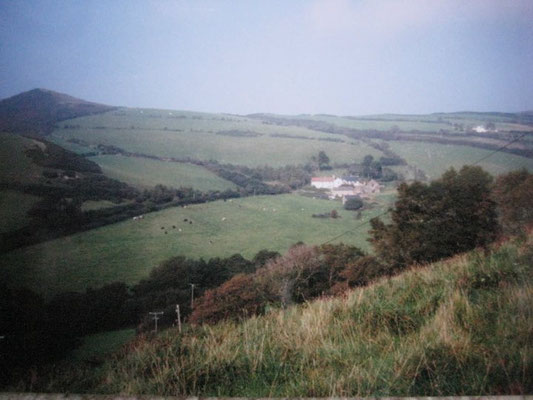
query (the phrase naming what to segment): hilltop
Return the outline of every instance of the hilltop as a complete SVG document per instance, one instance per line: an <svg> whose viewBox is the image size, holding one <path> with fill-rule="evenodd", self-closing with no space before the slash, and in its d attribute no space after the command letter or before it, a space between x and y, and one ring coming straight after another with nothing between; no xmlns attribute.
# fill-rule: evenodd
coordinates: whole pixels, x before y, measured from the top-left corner
<svg viewBox="0 0 533 400"><path fill-rule="evenodd" d="M52 132L57 122L87 115L92 115L112 110L114 107L86 101L61 93L45 89L34 89L0 101L0 131L16 133L29 134L47 135Z"/></svg>

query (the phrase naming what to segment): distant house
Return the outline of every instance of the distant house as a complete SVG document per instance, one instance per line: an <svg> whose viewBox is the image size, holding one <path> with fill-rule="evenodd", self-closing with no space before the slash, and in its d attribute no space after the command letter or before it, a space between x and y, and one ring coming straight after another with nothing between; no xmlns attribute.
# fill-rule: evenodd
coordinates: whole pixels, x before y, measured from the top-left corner
<svg viewBox="0 0 533 400"><path fill-rule="evenodd" d="M471 129L474 131L478 133L485 133L489 131L484 127L480 125L478 126L477 126Z"/></svg>
<svg viewBox="0 0 533 400"><path fill-rule="evenodd" d="M326 188L324 189L329 189L333 188L334 177L312 177L311 181L311 185L316 188L321 189Z"/></svg>
<svg viewBox="0 0 533 400"><path fill-rule="evenodd" d="M357 183L359 182L359 178L356 176L344 176L341 178L344 184L352 185Z"/></svg>
<svg viewBox="0 0 533 400"><path fill-rule="evenodd" d="M370 192L371 193L379 193L381 187L379 183L373 179L368 182L367 183L366 185Z"/></svg>
<svg viewBox="0 0 533 400"><path fill-rule="evenodd" d="M332 176L328 177L313 177L311 181L311 185L316 188L323 189L329 189L329 193L328 196L330 199L341 198L344 204L346 200L347 196L370 197L372 194L380 192L381 187L379 183L373 179L369 181L360 181L358 177L354 176L345 176L341 178Z"/></svg>
<svg viewBox="0 0 533 400"><path fill-rule="evenodd" d="M343 183L342 179L338 178L334 176L329 176L331 177L312 177L311 181L311 185L314 187L321 189L333 189L333 188L341 186Z"/></svg>

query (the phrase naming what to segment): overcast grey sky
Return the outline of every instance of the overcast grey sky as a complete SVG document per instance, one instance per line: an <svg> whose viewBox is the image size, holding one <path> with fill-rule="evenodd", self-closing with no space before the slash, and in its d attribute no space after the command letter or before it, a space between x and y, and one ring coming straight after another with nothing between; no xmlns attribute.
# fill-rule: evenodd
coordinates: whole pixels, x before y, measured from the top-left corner
<svg viewBox="0 0 533 400"><path fill-rule="evenodd" d="M343 0L223 1L179 0L137 1L133 0L49 1L0 0L0 99L37 87L47 88L89 100L114 105L238 113L269 112L292 114L303 113L324 113L356 115L387 112L400 113L424 113L440 111L520 111L533 109L533 0Z"/></svg>

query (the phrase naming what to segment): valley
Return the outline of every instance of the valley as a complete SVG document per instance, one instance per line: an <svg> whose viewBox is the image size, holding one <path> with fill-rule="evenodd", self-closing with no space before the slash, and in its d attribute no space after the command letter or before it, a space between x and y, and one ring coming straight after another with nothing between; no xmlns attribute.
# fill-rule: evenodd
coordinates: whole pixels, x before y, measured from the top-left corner
<svg viewBox="0 0 533 400"><path fill-rule="evenodd" d="M34 130L26 120L21 131L0 132L0 191L2 250L0 265L2 281L10 307L16 307L17 292L31 300L41 319L42 335L64 335L67 345L61 350L45 350L62 356L66 364L82 368L103 362L126 343L137 343L142 359L151 325L148 310L166 310L160 328L172 327L175 304L181 304L186 332L199 333L194 324L219 322L219 314L237 321L252 316L251 324L271 324L270 318L290 319L293 332L302 332L296 320L321 320L324 307L338 310L340 317L332 321L342 329L358 292L350 294L349 307L335 297L355 287L370 285L377 279L394 276L416 261L438 260L457 251L458 243L478 237L490 242L499 229L487 229L445 245L427 245L416 230L433 232L433 217L416 217L406 225L423 224L412 233L392 232L410 190L427 190L430 197L438 185L472 185L499 196L500 218L517 218L502 203L504 195L490 185L495 179L524 180L525 189L515 188L523 211L530 206L524 198L533 164L533 123L527 115L490 113L474 114L389 115L350 117L326 115L285 116L269 114L237 115L116 107L95 107L96 112L69 110L71 118L53 118L38 122ZM353 211L344 208L344 198L328 199L335 192L311 186L316 181L345 177L344 184L373 181L380 189L365 195ZM202 386L202 394L286 394L344 392L350 387L300 387L294 392L283 384L270 393L252 377L255 389L241 391L243 383L227 377L228 386ZM288 300L273 288L285 281L294 268L315 268ZM99 386L103 391L142 392L143 387L131 386L126 390L116 382L128 380L106 370L109 386ZM417 286L410 282L416 271L395 280L403 283L386 296ZM438 224L452 224L450 232L472 228L445 216ZM412 315L403 309L392 310L403 322L409 328ZM457 189L440 193L427 208L444 206L444 195ZM282 351L310 352L288 342ZM496 214L488 208L486 225L496 224ZM399 347L395 364L410 362ZM270 314L293 303L310 305L311 315L303 305ZM322 296L334 296L332 303L310 302ZM383 280L364 293L385 290ZM193 304L189 285L195 285L198 302ZM330 372L336 370L329 356L323 361ZM65 332L57 322L63 317L70 321ZM381 307L372 294L368 294L370 307ZM439 324L433 318L435 310L425 317L427 324ZM448 207L454 208L462 197L452 196ZM385 356L381 348L371 356L380 361ZM220 332L220 336L234 338L241 334ZM376 391L376 383L367 382L369 393ZM222 302L210 303L212 296L222 296ZM409 393L411 387L405 382L401 393ZM440 271L437 276L423 279L447 279ZM386 259L396 252L396 265ZM497 204L492 200L482 204L489 208ZM305 379L288 373L286 379ZM154 386L157 393L166 393L164 389ZM53 384L64 389L61 379ZM434 184L444 173L448 178ZM368 331L356 333L367 339ZM52 108L64 116L56 103ZM390 333L380 333L387 342ZM459 269L468 263L461 258ZM244 303L234 307L235 298ZM476 241L464 248L474 249ZM425 210L417 204L412 210ZM379 321L384 330L388 322ZM190 380L180 382L186 388ZM469 169L472 164L483 169Z"/></svg>

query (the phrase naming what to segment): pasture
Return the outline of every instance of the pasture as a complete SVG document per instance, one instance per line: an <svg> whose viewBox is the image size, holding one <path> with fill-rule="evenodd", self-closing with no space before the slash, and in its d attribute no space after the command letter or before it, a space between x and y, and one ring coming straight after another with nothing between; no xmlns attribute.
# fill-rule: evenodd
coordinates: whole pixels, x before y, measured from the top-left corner
<svg viewBox="0 0 533 400"><path fill-rule="evenodd" d="M114 203L108 200L87 200L82 203L81 208L82 211L90 211L103 209L116 206L117 204Z"/></svg>
<svg viewBox="0 0 533 400"><path fill-rule="evenodd" d="M430 180L439 178L445 171L451 167L459 169L464 165L474 163L489 155L495 151L475 148L467 146L450 145L427 143L388 141L390 149L408 161L408 163L424 171ZM493 175L499 175L516 169L525 168L533 172L533 159L523 157L507 153L499 152L492 155L477 164Z"/></svg>
<svg viewBox="0 0 533 400"><path fill-rule="evenodd" d="M25 183L34 181L40 177L42 173L42 168L34 163L31 158L26 155L24 151L34 146L44 146L40 142L17 135L0 132L0 182L20 182Z"/></svg>
<svg viewBox="0 0 533 400"><path fill-rule="evenodd" d="M158 184L162 184L168 186L177 188L182 187L191 187L198 190L203 191L217 190L222 191L236 188L236 185L219 177L201 166L185 163L166 162L151 159L132 157L127 157L119 155L102 155L89 158L100 165L105 175L139 188L150 188Z"/></svg>
<svg viewBox="0 0 533 400"><path fill-rule="evenodd" d="M216 160L221 163L228 163L252 166L268 165L273 167L306 163L322 149L331 157L331 163L361 161L367 153L379 158L382 154L364 143L341 135L326 134L299 127L274 126L257 120L240 117L211 114L186 113L157 110L123 109L116 111L94 116L78 118L61 123L52 135L53 140L62 145L69 140L76 140L87 145L87 152L93 146L100 144L116 146L130 152L143 153L161 157L190 158L202 160ZM331 142L332 138L341 142Z"/></svg>
<svg viewBox="0 0 533 400"><path fill-rule="evenodd" d="M483 126L490 121L494 122L498 131L533 131L533 126L512 122L507 118L503 118L497 115L480 115L473 113L453 113L447 114L414 115L396 115L392 114L376 115L357 117L348 117L321 115L303 116L299 118L323 121L351 129L388 131L394 126L403 131L409 131L438 132L442 130L446 130L452 133L454 132L453 123L463 124L465 128L471 128L479 125Z"/></svg>
<svg viewBox="0 0 533 400"><path fill-rule="evenodd" d="M30 222L30 218L26 214L38 200L39 202L39 197L14 191L10 190L2 190L0 193L0 233L3 233L15 230L25 226Z"/></svg>
<svg viewBox="0 0 533 400"><path fill-rule="evenodd" d="M238 252L249 259L262 249L276 250L282 253L295 243L301 241L307 244L319 244L329 240L366 222L386 209L392 200L388 194L373 208L363 212L360 221L354 218L356 213L343 210L340 201L321 200L290 194L277 196L258 196L169 209L145 215L144 219L136 221L130 220L27 247L4 254L0 263L6 283L13 285L24 285L46 296L65 291L81 291L89 287L98 287L110 282L121 281L132 284L147 276L151 269L164 260L179 255L195 258L227 257ZM368 224L335 240L360 247L368 250L370 245L366 242ZM328 212L336 208L341 218L312 218L312 214Z"/></svg>

